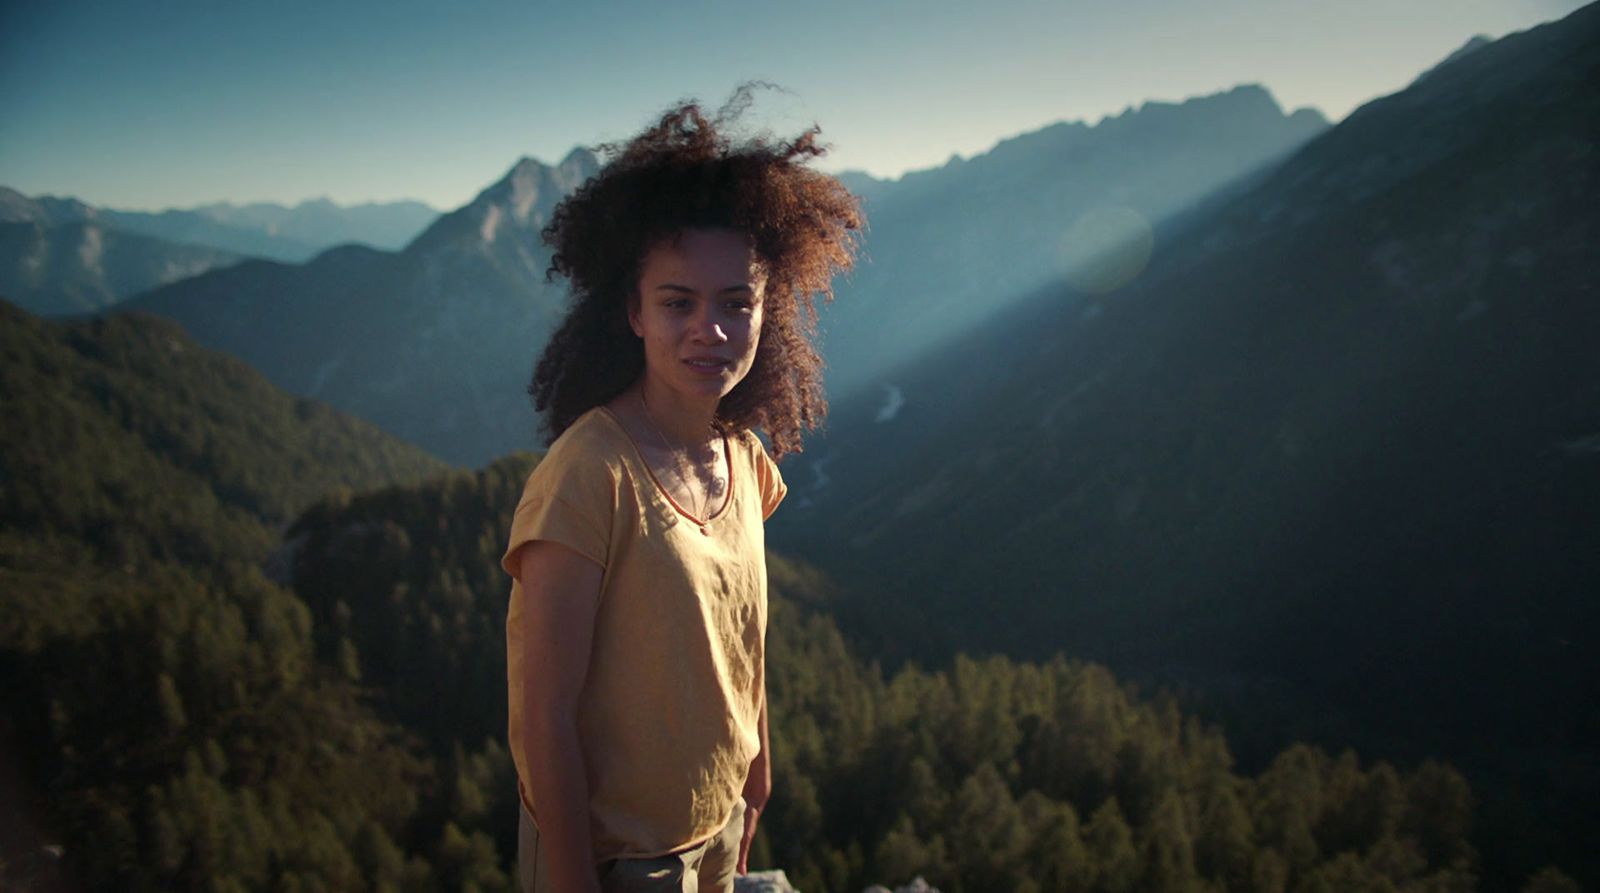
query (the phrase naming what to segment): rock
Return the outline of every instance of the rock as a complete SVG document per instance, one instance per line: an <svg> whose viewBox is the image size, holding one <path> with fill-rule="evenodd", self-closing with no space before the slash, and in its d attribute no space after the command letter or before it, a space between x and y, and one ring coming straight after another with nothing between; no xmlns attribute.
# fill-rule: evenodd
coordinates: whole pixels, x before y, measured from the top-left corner
<svg viewBox="0 0 1600 893"><path fill-rule="evenodd" d="M790 884L783 870L771 870L748 873L735 878L734 893L800 893Z"/></svg>

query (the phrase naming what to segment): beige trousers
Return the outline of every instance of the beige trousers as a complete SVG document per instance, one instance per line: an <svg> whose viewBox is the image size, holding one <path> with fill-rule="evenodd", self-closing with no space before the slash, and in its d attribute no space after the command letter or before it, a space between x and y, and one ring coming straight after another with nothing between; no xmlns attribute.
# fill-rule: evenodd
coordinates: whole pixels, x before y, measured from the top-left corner
<svg viewBox="0 0 1600 893"><path fill-rule="evenodd" d="M746 806L740 797L728 822L720 832L698 846L679 853L651 858L628 858L607 860L596 866L603 893L732 893ZM524 806L520 811L517 863L519 886L522 893L556 893L548 881L548 865L541 850L539 832Z"/></svg>

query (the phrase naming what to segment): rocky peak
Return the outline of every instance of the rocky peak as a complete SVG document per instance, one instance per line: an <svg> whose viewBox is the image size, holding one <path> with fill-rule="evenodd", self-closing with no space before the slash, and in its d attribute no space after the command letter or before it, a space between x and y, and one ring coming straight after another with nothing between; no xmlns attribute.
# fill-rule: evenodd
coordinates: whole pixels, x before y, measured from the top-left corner
<svg viewBox="0 0 1600 893"><path fill-rule="evenodd" d="M41 196L37 198L30 198L13 189L0 186L0 223L36 223L46 226L92 221L98 217L99 210L72 197Z"/></svg>
<svg viewBox="0 0 1600 893"><path fill-rule="evenodd" d="M515 242L536 242L538 232L548 221L556 205L598 170L599 165L593 153L580 147L573 150L555 167L528 156L520 157L501 179L483 190L469 204L440 218L406 249L407 253L434 253L442 249L469 247L475 250L500 244L509 238Z"/></svg>
<svg viewBox="0 0 1600 893"><path fill-rule="evenodd" d="M1412 81L1412 85L1420 83L1441 69L1493 42L1492 38L1481 34L1473 37L1462 46L1436 64L1425 71Z"/></svg>
<svg viewBox="0 0 1600 893"><path fill-rule="evenodd" d="M571 150L556 167L555 172L562 184L573 190L600 171L600 162L595 153L586 147L578 146Z"/></svg>
<svg viewBox="0 0 1600 893"><path fill-rule="evenodd" d="M0 186L0 223L16 223L41 222L42 210L31 199L11 188Z"/></svg>

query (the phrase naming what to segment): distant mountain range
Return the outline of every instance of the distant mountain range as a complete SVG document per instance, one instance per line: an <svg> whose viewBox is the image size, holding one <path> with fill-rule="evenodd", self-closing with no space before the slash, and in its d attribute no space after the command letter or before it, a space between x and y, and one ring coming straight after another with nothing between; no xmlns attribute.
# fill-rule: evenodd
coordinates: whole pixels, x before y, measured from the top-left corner
<svg viewBox="0 0 1600 893"><path fill-rule="evenodd" d="M874 181L854 173L845 180L864 197L870 227L866 257L823 317L831 391L839 395L871 382L883 372L974 325L1048 281L1081 274L1080 288L1093 289L1104 274L1093 272L1102 252L1116 252L1126 239L1150 241L1173 217L1223 188L1264 169L1330 126L1320 113L1307 108L1286 115L1265 88L1249 85L1179 103L1148 102L1096 123L1064 122L1002 141L987 153L888 181ZM1138 275L1137 264L1119 275Z"/></svg>
<svg viewBox="0 0 1600 893"><path fill-rule="evenodd" d="M173 243L85 221L50 226L36 222L0 222L0 293L31 313L47 316L82 314L103 310L131 294L238 262L241 256L215 249Z"/></svg>
<svg viewBox="0 0 1600 893"><path fill-rule="evenodd" d="M305 202L292 208L270 204L235 206L226 203L154 213L99 209L72 198L30 197L0 186L0 293L34 313L52 316L87 313L104 309L131 295L253 257L299 263L336 244L362 243L385 249L399 249L438 216L438 212L414 201L341 207L324 199Z"/></svg>
<svg viewBox="0 0 1600 893"><path fill-rule="evenodd" d="M538 441L525 391L534 361L566 305L565 283L544 281L549 255L537 235L554 204L597 170L597 160L584 150L551 167L527 158L465 208L441 218L396 256L343 249L337 262L323 256L303 266L248 264L155 289L127 304L178 320L202 342L245 358L285 389L318 397L366 417L451 461L475 466ZM1261 87L1244 87L1177 105L1151 103L1095 125L1063 124L1005 141L984 156L888 182L853 179L867 196L871 218L870 257L824 320L828 361L846 379L990 314L1057 267L1052 257L1062 232L1107 201L1156 222L1268 162L1327 126L1313 111L1285 115Z"/></svg>
<svg viewBox="0 0 1600 893"><path fill-rule="evenodd" d="M775 548L813 559L866 596L840 606L844 626L876 651L936 661L958 649L1033 657L1064 651L1202 693L1266 728L1393 756L1448 755L1481 776L1502 807L1485 831L1537 848L1559 839L1574 853L1599 825L1600 779L1591 770L1600 752L1600 402L1600 165L1596 165L1600 5L1476 48L1394 95L1374 101L1158 245L1144 276L1101 296L1062 281L888 375L894 387L838 402L825 440L783 468L792 493L768 533Z"/></svg>
<svg viewBox="0 0 1600 893"><path fill-rule="evenodd" d="M329 250L303 266L255 260L165 286L127 301L121 308L152 312L178 321L202 343L244 358L283 388L348 409L450 461L476 466L514 449L539 444L525 389L536 355L565 308L566 286L544 280L549 256L537 237L557 202L598 170L597 159L588 150L575 150L555 167L525 158L469 204L437 220L400 253L389 253L352 245Z"/></svg>
<svg viewBox="0 0 1600 893"><path fill-rule="evenodd" d="M304 261L316 252L335 245L357 243L384 250L400 250L440 216L439 211L423 203L410 200L341 206L325 198L304 201L291 207L273 203L234 204L225 202L202 205L186 211L169 211L156 214L115 213L122 226L160 235L163 227L172 227L168 237L193 242L195 237L183 235L182 222L188 215L232 230L265 235L283 244L284 252L256 253L273 260ZM298 256L290 253L296 245L304 247Z"/></svg>

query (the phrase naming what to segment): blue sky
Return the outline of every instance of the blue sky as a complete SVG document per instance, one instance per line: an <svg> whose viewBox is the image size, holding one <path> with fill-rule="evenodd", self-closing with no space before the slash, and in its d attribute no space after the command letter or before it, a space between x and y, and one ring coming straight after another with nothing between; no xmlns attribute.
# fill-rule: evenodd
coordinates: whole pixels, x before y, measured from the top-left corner
<svg viewBox="0 0 1600 893"><path fill-rule="evenodd" d="M1312 105L1336 121L1364 101L1395 90L1478 32L1496 37L1565 15L1584 4L1573 0L1210 0L1130 0L1126 3L1014 0L987 3L814 0L804 3L704 0L673 2L302 2L100 2L25 0L0 7L0 183L30 194L70 195L110 208L155 209L219 200L292 202L324 195L342 203L415 197L444 210L461 205L526 154L553 163L576 145L626 137L675 100L691 96L718 105L741 80L763 79L788 89L758 99L758 120L783 133L817 122L835 149L825 169L858 168L885 177L983 151L1000 139L1063 119L1093 121L1149 99L1177 100L1251 82L1266 86L1286 109Z"/></svg>

